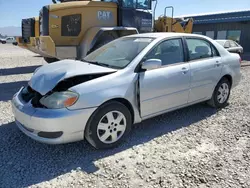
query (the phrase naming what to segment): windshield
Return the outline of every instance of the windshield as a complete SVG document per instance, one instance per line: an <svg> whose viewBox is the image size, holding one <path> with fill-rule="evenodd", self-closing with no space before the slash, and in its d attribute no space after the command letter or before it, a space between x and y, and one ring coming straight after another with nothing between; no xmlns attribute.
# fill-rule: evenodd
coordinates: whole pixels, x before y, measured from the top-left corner
<svg viewBox="0 0 250 188"><path fill-rule="evenodd" d="M109 43L105 45L91 53L83 59L85 61L103 66L111 67L114 68L121 69L127 66L143 49L153 41L153 38L146 38L131 37L127 38L122 38Z"/></svg>
<svg viewBox="0 0 250 188"><path fill-rule="evenodd" d="M225 42L226 41L222 41L216 40L216 42L223 46L224 46Z"/></svg>

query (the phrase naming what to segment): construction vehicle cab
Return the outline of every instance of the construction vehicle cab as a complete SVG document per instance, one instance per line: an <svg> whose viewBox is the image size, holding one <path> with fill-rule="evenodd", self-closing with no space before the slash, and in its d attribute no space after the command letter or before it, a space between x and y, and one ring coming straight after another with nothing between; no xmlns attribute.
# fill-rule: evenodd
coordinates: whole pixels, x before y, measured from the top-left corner
<svg viewBox="0 0 250 188"><path fill-rule="evenodd" d="M40 36L37 45L39 46L39 50L46 54L50 57L54 57L58 59L64 59L68 58L73 59L81 59L87 55L88 53L109 42L119 37L138 33L139 32L152 32L152 21L151 0L113 0L91 1L83 1L61 0L60 3L48 5L43 7L40 12ZM46 58L47 62L55 60Z"/></svg>

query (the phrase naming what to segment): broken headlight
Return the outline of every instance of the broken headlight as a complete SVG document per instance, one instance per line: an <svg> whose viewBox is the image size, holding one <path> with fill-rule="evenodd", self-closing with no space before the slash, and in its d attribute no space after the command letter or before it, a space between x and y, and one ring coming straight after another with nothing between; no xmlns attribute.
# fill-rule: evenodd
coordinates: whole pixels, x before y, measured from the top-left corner
<svg viewBox="0 0 250 188"><path fill-rule="evenodd" d="M40 103L46 107L50 109L56 109L65 108L73 105L78 99L79 95L77 93L70 91L64 91L62 92L55 92L49 95L45 96L40 99Z"/></svg>

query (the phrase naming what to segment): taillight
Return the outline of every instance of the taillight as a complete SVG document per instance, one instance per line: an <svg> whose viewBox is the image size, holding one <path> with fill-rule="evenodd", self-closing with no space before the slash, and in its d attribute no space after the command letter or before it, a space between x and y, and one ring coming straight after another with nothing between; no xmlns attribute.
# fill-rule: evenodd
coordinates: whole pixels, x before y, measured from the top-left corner
<svg viewBox="0 0 250 188"><path fill-rule="evenodd" d="M239 63L241 64L242 60L241 56L239 59Z"/></svg>

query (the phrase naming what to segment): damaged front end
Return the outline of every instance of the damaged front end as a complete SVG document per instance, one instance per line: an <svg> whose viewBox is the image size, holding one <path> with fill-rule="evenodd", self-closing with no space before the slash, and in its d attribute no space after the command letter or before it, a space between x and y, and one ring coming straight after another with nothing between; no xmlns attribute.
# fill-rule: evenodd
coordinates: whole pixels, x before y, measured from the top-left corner
<svg viewBox="0 0 250 188"><path fill-rule="evenodd" d="M24 88L21 92L21 96L24 102L29 102L36 108L43 108L56 109L68 107L73 105L79 98L79 94L70 90L71 87L87 82L91 80L99 78L115 72L117 71L114 69L99 66L72 60L65 60L63 61L43 66L41 68L37 69L29 82L28 86Z"/></svg>
<svg viewBox="0 0 250 188"><path fill-rule="evenodd" d="M78 100L79 94L71 91L69 89L74 86L78 85L91 80L99 78L106 75L111 74L109 73L99 73L101 74L87 75L80 75L62 80L50 91L44 95L42 95L38 92L33 89L29 85L23 88L20 94L21 97L23 101L27 103L30 101L33 107L36 108L41 108L58 109L67 107L71 106Z"/></svg>
<svg viewBox="0 0 250 188"><path fill-rule="evenodd" d="M99 73L101 74L87 75L81 75L73 77L63 80L57 84L53 90L52 91L52 92L56 92L65 91L72 87L85 82L101 77L105 76L111 73Z"/></svg>
<svg viewBox="0 0 250 188"><path fill-rule="evenodd" d="M20 97L24 103L28 103L30 101L33 107L36 108L42 108L45 107L41 105L39 101L40 101L40 100L43 96L38 92L34 90L29 86L27 86L23 88L20 93Z"/></svg>

